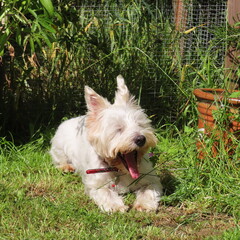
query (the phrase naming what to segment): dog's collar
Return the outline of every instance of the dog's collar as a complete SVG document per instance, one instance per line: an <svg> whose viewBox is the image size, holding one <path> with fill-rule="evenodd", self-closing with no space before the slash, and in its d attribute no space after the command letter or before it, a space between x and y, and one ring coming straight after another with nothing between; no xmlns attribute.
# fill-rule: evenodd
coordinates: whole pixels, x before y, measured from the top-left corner
<svg viewBox="0 0 240 240"><path fill-rule="evenodd" d="M105 168L90 169L86 170L87 175L88 174L102 173L109 172L118 172L119 170L118 168L114 167L107 167Z"/></svg>
<svg viewBox="0 0 240 240"><path fill-rule="evenodd" d="M101 173L112 172L118 172L119 170L118 168L110 166L102 168L90 169L86 170L86 173L89 174ZM104 161L108 166L108 164L104 159Z"/></svg>

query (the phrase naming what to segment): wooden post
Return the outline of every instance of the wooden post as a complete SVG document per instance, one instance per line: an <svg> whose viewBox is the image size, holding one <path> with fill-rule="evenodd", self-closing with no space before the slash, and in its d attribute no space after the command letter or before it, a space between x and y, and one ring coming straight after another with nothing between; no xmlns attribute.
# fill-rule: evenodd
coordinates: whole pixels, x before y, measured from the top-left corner
<svg viewBox="0 0 240 240"><path fill-rule="evenodd" d="M183 3L187 0L173 0L174 14L175 27L177 31L184 32L182 31L186 30L187 18L187 9L185 7L185 3Z"/></svg>
<svg viewBox="0 0 240 240"><path fill-rule="evenodd" d="M186 7L186 1L190 1L188 0L172 0L173 7L174 11L174 15L175 29L180 32L184 32L186 29L188 15L188 11ZM179 45L180 55L183 56L184 54L184 39L182 36L179 40Z"/></svg>
<svg viewBox="0 0 240 240"><path fill-rule="evenodd" d="M239 87L239 78L236 73L240 65L240 50L237 50L235 46L230 46L226 54L225 60L226 76L229 80L228 87L230 89L234 89ZM227 19L230 26L233 27L235 23L240 22L240 1L238 0L228 0L227 9Z"/></svg>

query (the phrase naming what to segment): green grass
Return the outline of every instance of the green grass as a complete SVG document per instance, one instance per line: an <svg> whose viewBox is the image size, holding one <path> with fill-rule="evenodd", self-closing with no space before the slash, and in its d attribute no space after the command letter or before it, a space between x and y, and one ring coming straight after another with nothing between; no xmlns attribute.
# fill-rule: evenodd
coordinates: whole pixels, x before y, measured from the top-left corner
<svg viewBox="0 0 240 240"><path fill-rule="evenodd" d="M211 163L207 162L200 164L196 157L195 140L196 135L194 129L187 129L185 133L175 134L169 129L165 131L159 130L159 143L155 151L155 158L157 171L161 175L165 188L166 195L163 197L157 213L143 213L132 210L125 214L118 213L110 214L102 213L98 208L84 193L84 189L80 178L73 174L63 174L52 166L50 157L48 153L48 147L44 146L43 138L25 145L16 147L13 143L1 139L0 158L1 171L0 186L0 239L106 239L234 239L239 239L240 232L237 226L239 219L239 207L240 203L239 196L239 168L234 172L227 163L217 166L216 162ZM128 194L125 198L130 207L134 200L134 194Z"/></svg>
<svg viewBox="0 0 240 240"><path fill-rule="evenodd" d="M8 73L8 79L20 85L11 91L5 91L3 98L5 105L4 118L1 130L5 136L8 131L21 140L30 138L43 123L56 122L64 116L75 116L83 107L83 95L79 95L86 83L103 95L111 98L115 90L115 77L121 72L126 78L130 90L149 111L155 121L172 122L176 119L175 125L186 128L181 133L169 126L158 130L159 144L154 151L156 168L165 187L165 193L157 213L142 213L132 210L124 214L117 213L111 214L102 213L84 193L84 189L79 177L72 174L63 174L53 167L44 138L21 146L17 146L1 138L0 158L0 239L144 239L240 239L239 223L240 211L239 141L236 140L236 154L229 158L220 141L218 157L211 156L211 145L215 139L206 139L206 157L202 160L197 159L197 153L195 143L198 136L195 129L185 126L193 126L196 119L196 107L192 95L192 90L197 87L224 87L227 80L224 67L220 67L217 61L222 44L227 47L229 41L238 42L239 33L226 32L225 26L214 31L216 36L207 50L197 49L197 55L201 62L200 66L190 59L184 66L179 44L183 36L176 31L170 20L159 9L155 12L155 5L149 5L146 1L132 2L117 11L109 11L109 16L103 19L98 11L89 12L84 7L78 8L72 6L66 10L65 1L58 4L58 9L62 14L65 26L58 31L58 42L54 43L51 52L47 47L41 50L47 53L42 55L41 66L32 67L32 62L19 58L22 53L21 47L15 48L14 73ZM130 206L134 200L134 194L128 194L125 199ZM149 92L153 92L157 102L148 97ZM37 107L39 114L31 112L32 106ZM118 4L114 1L110 1L112 6L118 9ZM109 0L102 3L108 10ZM11 115L15 106L19 106L16 113ZM173 103L168 96L174 96ZM9 125L13 129L4 129ZM8 72L8 61L5 68ZM14 43L17 38L13 36Z"/></svg>

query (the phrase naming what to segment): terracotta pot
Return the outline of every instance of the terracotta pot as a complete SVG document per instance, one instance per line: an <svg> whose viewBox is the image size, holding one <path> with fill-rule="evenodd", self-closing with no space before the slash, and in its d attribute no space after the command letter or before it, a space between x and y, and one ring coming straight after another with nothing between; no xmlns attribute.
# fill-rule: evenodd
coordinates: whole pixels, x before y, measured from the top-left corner
<svg viewBox="0 0 240 240"><path fill-rule="evenodd" d="M240 106L240 99L236 98L230 98L226 97L227 92L223 89L217 89L201 88L199 89L195 89L193 92L197 99L197 107L199 115L198 122L199 133L200 132L210 137L214 138L212 149L212 155L213 157L217 156L218 152L219 140L224 141L226 151L233 153L234 146L232 146L232 139L233 135L239 139L240 126L240 122L235 119L234 115L239 114ZM228 117L223 126L219 127L217 120L214 117L214 111L219 110L224 107ZM196 143L199 151L199 158L204 158L205 154L204 149L205 143L200 140ZM236 90L233 92L237 92Z"/></svg>

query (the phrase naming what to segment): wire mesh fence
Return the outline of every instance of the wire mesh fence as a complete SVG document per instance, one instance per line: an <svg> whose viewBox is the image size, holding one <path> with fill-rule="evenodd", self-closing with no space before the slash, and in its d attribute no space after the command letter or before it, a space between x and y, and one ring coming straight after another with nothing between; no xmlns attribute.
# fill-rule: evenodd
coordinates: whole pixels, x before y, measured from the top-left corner
<svg viewBox="0 0 240 240"><path fill-rule="evenodd" d="M216 66L223 66L225 55L225 46L223 45L209 47L214 36L214 29L221 26L222 27L226 26L226 1L222 0L218 1L211 0L201 1L203 0L181 1L174 0L170 1L159 0L149 2L149 6L151 13L151 18L155 18L155 22L158 23L157 27L150 30L156 32L151 36L155 37L149 48L155 48L154 55L149 56L156 63L161 64L160 58L166 63L168 61L169 65L186 64L191 64L196 67L201 63L203 56L208 50L215 54ZM152 82L151 87L142 90L142 102L150 96L156 104L155 111L159 108L159 99L161 99L163 106L167 103L176 101L177 93L176 87L170 81L163 81L164 75L151 60L148 64L148 73ZM126 10L125 5L123 1L119 1L116 5L107 5L103 3L96 3L92 4L86 3L82 3L77 7L84 10L84 18L91 22L94 17L101 19L108 28L108 24L112 24L112 16L119 15ZM168 111L169 119L173 122L176 115L175 111ZM121 27L125 31L125 24L118 23L118 27ZM179 19L181 26L177 29L176 24ZM134 13L132 18L134 23ZM175 32L176 29L180 31Z"/></svg>
<svg viewBox="0 0 240 240"><path fill-rule="evenodd" d="M194 1L186 6L187 10L186 30L188 29L197 28L195 32L193 31L186 35L184 41L184 45L185 59L187 63L199 60L199 49L203 52L208 50L211 41L214 36L214 28L221 26L226 26L226 1ZM219 53L218 64L221 66L224 60L225 54L225 48L220 48ZM216 51L218 46L214 46L211 50Z"/></svg>

